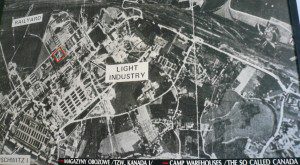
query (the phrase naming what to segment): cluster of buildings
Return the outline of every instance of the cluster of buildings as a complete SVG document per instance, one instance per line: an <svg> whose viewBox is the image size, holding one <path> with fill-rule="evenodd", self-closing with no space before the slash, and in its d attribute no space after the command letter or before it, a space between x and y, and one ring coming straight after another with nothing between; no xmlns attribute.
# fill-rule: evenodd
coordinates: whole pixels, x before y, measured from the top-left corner
<svg viewBox="0 0 300 165"><path fill-rule="evenodd" d="M160 27L151 21L139 18L134 12L125 12L117 8L103 8L93 18L93 22L88 26L86 21L78 23L72 15L63 11L51 15L43 40L49 55L40 66L23 81L17 74L11 74L16 86L14 90L2 100L0 110L6 109L7 113L6 117L0 116L0 121L6 122L4 118L10 118L12 122L0 126L0 136L11 142L16 146L21 145L30 152L50 162L57 152L62 157L76 157L82 155L86 146L90 145L90 140L81 138L85 131L86 123L82 122L71 130L66 131L65 127L70 125L77 120L98 116L112 116L116 113L112 100L116 98L115 85L104 82L105 64L130 63L140 61L149 61L150 67L157 66L160 78L156 78L150 74L150 80L142 82L141 94L137 96L137 105L131 105L123 114L127 114L135 127L130 130L116 133L108 131L111 127L109 119L101 119L100 123L107 126L108 132L100 143L97 152L104 154L132 153L139 147L147 151L151 155L162 151L162 138L160 134L178 128L185 136L178 137L186 147L182 150L187 154L195 154L195 145L200 145L196 135L201 131L205 133L211 131L208 125L204 124L197 130L200 124L195 121L196 116L190 116L184 111L190 108L193 112L200 113L201 109L196 112L198 99L196 91L205 84L207 88L214 88L213 94L201 93L201 97L211 97L211 101L205 98L205 105L217 105L223 97L224 91L230 87L237 93L244 97L254 97L253 88L260 85L258 80L265 75L250 66L244 67L238 62L234 62L229 58L219 56L208 48L196 45L174 32ZM292 127L297 120L285 118L284 124L287 130L282 130L282 136L292 136L285 139L291 139L298 136L297 127ZM290 112L299 116L300 100L293 96L289 96L286 105ZM254 157L261 146L249 140L244 153ZM283 144L288 144L292 147L284 149L298 148L295 143L281 139L276 142L277 149L285 148ZM189 6L193 3L202 6L206 1L178 0L177 5ZM155 108L166 111L162 118L153 118L151 112ZM280 100L276 98L267 100L274 103L275 107L280 106ZM265 35L269 36L278 31L270 28ZM10 64L10 72L16 73L16 65ZM158 91L167 93L155 101ZM166 89L168 83L173 85L168 94ZM150 106L140 106L139 104L151 101ZM219 49L227 49L225 45ZM286 135L285 131L293 131ZM182 104L182 97L186 103ZM84 21L88 18L80 18ZM181 75L177 75L181 69ZM111 150L105 150L111 146ZM281 38L283 43L286 39ZM173 84L169 82L177 82Z"/></svg>
<svg viewBox="0 0 300 165"><path fill-rule="evenodd" d="M54 141L65 133L57 130L64 124L70 120L86 111L92 110L96 105L91 103L98 103L99 99L96 96L97 92L89 74L84 68L90 55L97 52L100 48L99 44L107 37L103 32L99 39L94 37L97 32L102 30L98 27L91 27L90 31L86 32L75 20L72 15L66 12L59 12L51 16L44 36L42 39L44 43L48 53L43 62L27 77L23 80L20 78L14 78L19 83L16 83L17 90L14 90L2 100L1 107L7 110L7 113L11 113L10 122L5 125L3 129L3 135L5 138L4 146L8 142L15 144L16 146L22 146L27 151L39 157L45 161L51 161L51 158L55 157L56 146ZM12 63L10 69L12 71L16 70L16 65ZM108 112L112 109L106 108ZM4 152L11 152L8 149Z"/></svg>

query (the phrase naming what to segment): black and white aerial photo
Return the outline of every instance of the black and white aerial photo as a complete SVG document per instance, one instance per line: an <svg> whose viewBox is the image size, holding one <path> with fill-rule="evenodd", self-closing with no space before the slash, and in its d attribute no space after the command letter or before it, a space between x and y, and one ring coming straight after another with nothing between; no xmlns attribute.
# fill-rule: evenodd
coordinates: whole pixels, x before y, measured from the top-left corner
<svg viewBox="0 0 300 165"><path fill-rule="evenodd" d="M299 78L287 0L5 0L0 26L0 155L30 155L31 163L40 165L57 164L58 158L145 159L228 159L251 158L285 158L300 157L300 103Z"/></svg>

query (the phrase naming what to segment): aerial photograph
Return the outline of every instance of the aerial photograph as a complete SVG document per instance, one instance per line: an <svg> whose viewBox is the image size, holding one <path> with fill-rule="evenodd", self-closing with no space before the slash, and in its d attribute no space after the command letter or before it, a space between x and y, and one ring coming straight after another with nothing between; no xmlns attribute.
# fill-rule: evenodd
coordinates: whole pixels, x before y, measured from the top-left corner
<svg viewBox="0 0 300 165"><path fill-rule="evenodd" d="M58 158L140 159L236 159L259 158L287 158L300 157L300 90L298 69L288 5L288 0L21 0L5 0L0 23L0 155L30 155L30 164L43 165L58 164Z"/></svg>

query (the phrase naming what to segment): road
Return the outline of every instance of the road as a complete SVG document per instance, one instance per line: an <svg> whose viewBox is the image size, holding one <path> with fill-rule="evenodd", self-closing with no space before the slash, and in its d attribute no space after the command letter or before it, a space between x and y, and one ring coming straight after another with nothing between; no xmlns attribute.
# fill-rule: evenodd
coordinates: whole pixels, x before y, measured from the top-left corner
<svg viewBox="0 0 300 165"><path fill-rule="evenodd" d="M201 45L205 45L232 58L241 62L252 67L265 73L271 76L277 81L284 93L289 94L289 93L293 94L297 96L300 96L300 94L296 93L295 93L288 88L284 85L279 77L270 71L262 67L252 63L250 59L245 60L238 56L224 51L198 38L194 38L196 37L194 36L191 38L177 31L176 28L173 28L162 25L159 26L162 27L169 29L178 35L193 42L197 43ZM269 145L279 133L283 117L284 111L284 100L283 100L281 108L280 119L278 124L277 129L275 133L272 138L269 139L269 140L262 151L261 150L261 154L262 156Z"/></svg>
<svg viewBox="0 0 300 165"><path fill-rule="evenodd" d="M237 51L241 51L240 57L255 64L259 61L264 66L263 62L269 62L273 67L280 68L289 69L294 73L288 74L295 79L297 79L296 74L297 70L296 65L292 65L283 60L266 55L262 50L258 49L259 41L253 39L265 40L258 34L255 28L250 26L239 24L229 20L226 21L222 18L211 13L207 14L203 14L195 13L194 21L195 27L194 32L196 36L203 39L207 43L215 47L219 47L220 44L224 44L228 45L232 48ZM160 5L144 4L139 4L131 3L130 5L140 9L143 11L143 17L154 21L162 25L176 29L183 29L182 33L189 37L192 37L193 30L193 26L192 13L188 11L179 9L171 6Z"/></svg>
<svg viewBox="0 0 300 165"><path fill-rule="evenodd" d="M178 35L194 43L194 48L197 44L200 45L204 45L246 65L248 65L260 71L273 77L277 81L281 88L286 94L291 93L296 95L300 97L300 94L294 93L288 88L284 85L278 75L265 68L249 57L238 54L229 53L225 51L220 49L218 46L219 43L226 43L229 45L235 46L236 48L240 48L238 43L243 42L240 38L236 37L224 29L223 25L212 17L210 17L207 15L195 15L193 10L192 13L173 8L169 6L142 4L137 4L133 2L128 0L124 0L123 2L130 2L130 6L124 6L124 3L115 2L107 3L107 5L116 5L122 6L125 10L129 9L133 9L140 12L140 16L136 16L135 18L143 18L152 19L160 25L158 26L168 29L172 31ZM276 131L272 138L271 137L260 154L262 156L269 145L279 133L280 128L282 121L284 111L283 109L284 105L284 101L283 101L280 114L280 121ZM183 69L187 59L192 49L189 49L181 67L178 73L169 90L157 97L159 98L169 92L175 85ZM59 133L63 132L63 129L69 124L85 120L92 119L93 117L86 118L78 120L75 120L77 116L68 121L69 122L59 129ZM199 124L201 124L201 114L198 114L198 108L197 110L197 132L200 131ZM114 84L109 85L102 93L98 93L99 98L106 92L113 88ZM108 122L113 115L109 116L105 116ZM185 27L184 28L183 32L180 32L176 29L181 29L181 27ZM147 55L146 52L139 60L139 61ZM241 30L241 27L236 26L237 31ZM41 2L37 0L33 0L32 3ZM113 149L112 139L110 138L112 149ZM108 127L108 131L110 131L109 124L107 122ZM131 112L139 108L139 107L131 110ZM81 65L83 69L85 69L83 65ZM57 144L60 142L59 138ZM203 146L203 150L205 154L205 151ZM195 72L195 78L197 77ZM198 134L197 134L200 139L199 133ZM90 78L92 78L90 74ZM198 143L198 147L200 146ZM48 59L44 60L47 61ZM38 69L39 67L35 68ZM198 155L199 158L199 152Z"/></svg>
<svg viewBox="0 0 300 165"><path fill-rule="evenodd" d="M263 158L266 151L266 150L269 146L279 134L280 133L280 129L283 121L284 113L284 107L286 99L285 95L284 97L283 95L280 111L280 115L279 120L276 131L274 134L267 142L264 146L260 153L259 154L258 158Z"/></svg>
<svg viewBox="0 0 300 165"><path fill-rule="evenodd" d="M252 56L252 58L260 58L264 61L269 61L273 63L277 63L288 68L292 66L289 64L285 64L282 60L277 60L277 61L272 58L268 57L254 48L255 42L248 39L259 38L258 34L249 27L239 25L231 21L227 21L224 19L211 13L195 13L195 26L194 30L196 36L203 38L208 43L218 47L219 44L224 43L228 45L236 50L241 50L245 52L248 56ZM85 6L99 6L104 7L113 6L122 8L126 10L129 9L134 9L140 13L143 11L142 17L148 19L152 20L160 24L178 29L184 26L183 32L191 37L193 32L192 12L184 10L169 5L153 4L146 4L136 3L136 1L130 0L123 1L121 0L112 0L105 2L98 2L90 0L86 0ZM79 6L84 4L84 0L73 0L77 2L71 6ZM30 2L35 3L41 2L39 0L30 0ZM47 3L57 4L55 0ZM251 54L250 49L256 52L256 54ZM60 3L61 7L62 6L67 4ZM42 4L46 0L41 0ZM23 2L24 4L28 4L28 2ZM71 2L68 1L64 3Z"/></svg>

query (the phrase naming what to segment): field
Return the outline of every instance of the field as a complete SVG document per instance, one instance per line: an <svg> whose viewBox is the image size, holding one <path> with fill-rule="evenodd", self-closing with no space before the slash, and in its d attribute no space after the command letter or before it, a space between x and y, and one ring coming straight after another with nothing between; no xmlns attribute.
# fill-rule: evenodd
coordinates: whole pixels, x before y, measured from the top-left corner
<svg viewBox="0 0 300 165"><path fill-rule="evenodd" d="M229 116L227 117L230 119L231 123L230 125L226 127L224 135L224 141L229 141L237 137L248 137L253 140L255 141L264 142L262 141L267 141L268 139L272 134L275 121L276 120L274 115L271 109L265 105L258 101L253 102L255 103L250 103L258 106L258 112L257 114L253 114L253 116L247 116L243 115L241 108L241 104L237 104L232 110ZM250 109L250 111L254 111L254 109ZM247 120L249 120L249 123L247 123Z"/></svg>
<svg viewBox="0 0 300 165"><path fill-rule="evenodd" d="M125 112L132 106L134 106L138 104L137 100L138 96L143 92L141 90L143 86L142 83L138 82L130 82L126 83L118 83L114 86L116 93L116 97L117 98L113 99L112 104L117 114Z"/></svg>
<svg viewBox="0 0 300 165"><path fill-rule="evenodd" d="M251 14L260 17L267 19L270 19L271 17L275 17L275 18L287 23L289 23L290 22L288 6L288 1L286 0L232 0L231 5L232 8L237 10Z"/></svg>

